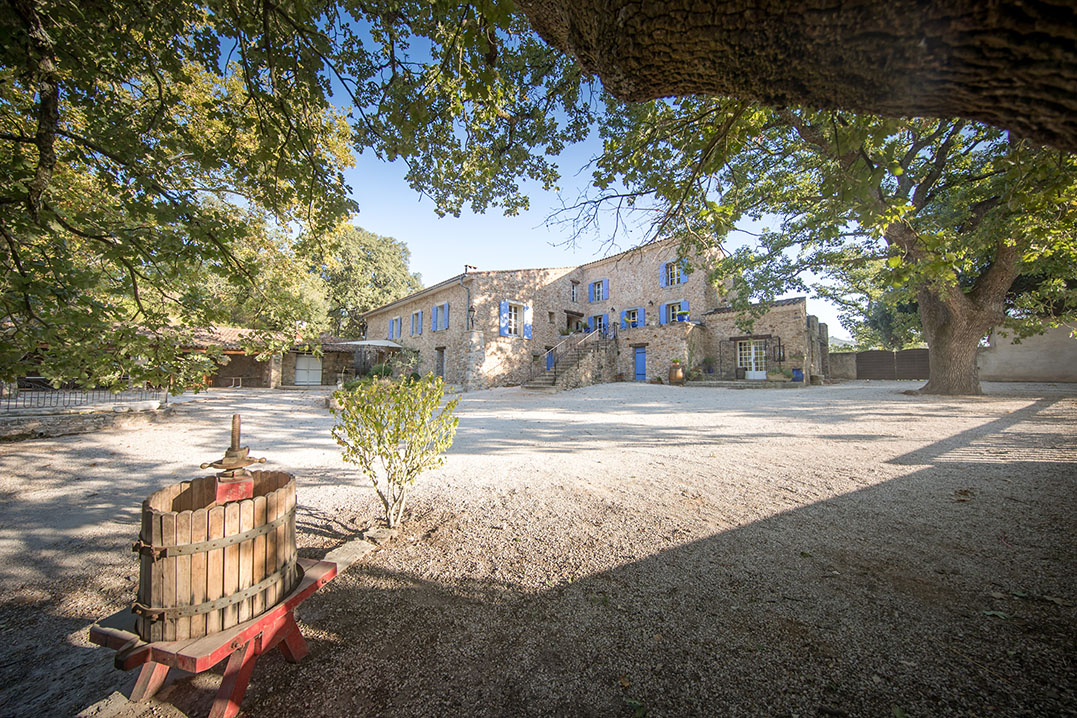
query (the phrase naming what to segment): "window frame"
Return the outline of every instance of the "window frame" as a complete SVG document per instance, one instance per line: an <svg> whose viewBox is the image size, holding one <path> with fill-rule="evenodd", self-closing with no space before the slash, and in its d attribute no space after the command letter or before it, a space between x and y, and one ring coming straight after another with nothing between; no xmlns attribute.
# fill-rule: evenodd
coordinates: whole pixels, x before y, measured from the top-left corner
<svg viewBox="0 0 1077 718"><path fill-rule="evenodd" d="M524 306L516 302L508 301L507 307L506 336L518 338L522 335L522 317Z"/></svg>

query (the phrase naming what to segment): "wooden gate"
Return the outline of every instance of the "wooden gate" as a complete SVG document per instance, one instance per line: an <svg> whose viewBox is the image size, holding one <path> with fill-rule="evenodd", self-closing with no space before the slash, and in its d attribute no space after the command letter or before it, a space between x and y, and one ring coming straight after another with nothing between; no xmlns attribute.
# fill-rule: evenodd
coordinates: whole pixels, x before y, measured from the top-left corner
<svg viewBox="0 0 1077 718"><path fill-rule="evenodd" d="M872 350L856 353L856 378L861 380L865 379L880 380L925 380L929 378L929 349L909 349L896 352L881 350Z"/></svg>

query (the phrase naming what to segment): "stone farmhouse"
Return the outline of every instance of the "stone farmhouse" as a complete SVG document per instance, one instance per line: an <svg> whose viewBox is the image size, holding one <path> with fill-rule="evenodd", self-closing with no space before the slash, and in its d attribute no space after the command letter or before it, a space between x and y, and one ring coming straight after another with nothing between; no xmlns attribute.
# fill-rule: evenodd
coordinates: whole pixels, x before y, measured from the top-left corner
<svg viewBox="0 0 1077 718"><path fill-rule="evenodd" d="M737 330L736 315L700 267L710 256L678 257L678 240L669 239L574 267L466 272L364 314L368 339L388 339L418 353L418 373L432 373L467 390L507 385L544 383L567 387L617 380L644 381L666 376L675 358L690 371L700 371L715 379L756 380L783 369L799 369L805 382L825 374L828 341L826 325L807 315L805 299L781 300L755 322L751 334Z"/></svg>

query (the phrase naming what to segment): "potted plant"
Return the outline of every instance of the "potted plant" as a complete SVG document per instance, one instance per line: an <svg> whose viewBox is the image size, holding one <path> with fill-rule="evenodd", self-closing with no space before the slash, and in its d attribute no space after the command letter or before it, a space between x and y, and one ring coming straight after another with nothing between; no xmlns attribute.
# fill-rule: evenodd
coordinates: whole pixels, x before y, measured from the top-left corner
<svg viewBox="0 0 1077 718"><path fill-rule="evenodd" d="M680 358L673 358L669 373L669 383L672 385L684 383L684 371Z"/></svg>

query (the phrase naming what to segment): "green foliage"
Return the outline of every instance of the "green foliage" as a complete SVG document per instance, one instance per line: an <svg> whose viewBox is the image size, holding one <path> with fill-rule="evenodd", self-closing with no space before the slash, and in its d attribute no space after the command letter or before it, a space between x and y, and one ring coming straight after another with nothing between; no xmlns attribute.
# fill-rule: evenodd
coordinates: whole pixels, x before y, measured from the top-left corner
<svg viewBox="0 0 1077 718"><path fill-rule="evenodd" d="M368 376L376 378L392 377L392 370L388 362L372 365L368 373Z"/></svg>
<svg viewBox="0 0 1077 718"><path fill-rule="evenodd" d="M870 287L870 295L847 313L849 324L883 321L881 305L893 309L916 302L934 321L925 339L973 341L1001 320L1034 331L1077 317L1077 293L1069 280L1077 274L1077 158L1014 139L996 129L959 120L891 119L798 109L769 109L716 98L690 97L623 107L610 103L601 128L606 146L593 174L597 191L582 218L588 222L602 211L648 208L652 235L680 234L690 244L708 247L729 234L739 219L768 219L773 226L717 264L712 279L733 281L733 305L747 314L754 299L766 303L783 292L806 290L806 271L826 279L832 297ZM913 327L901 317L894 317L883 341L902 344L914 338ZM1004 306L1002 299L1018 275L1041 278L1027 285Z"/></svg>
<svg viewBox="0 0 1077 718"><path fill-rule="evenodd" d="M308 237L301 238L298 250L306 259L314 272L324 280L334 335L348 338L360 338L363 334L364 324L359 317L361 313L408 295L422 288L420 275L409 271L410 252L404 243L390 237L376 235L349 223L343 223L332 232L316 238Z"/></svg>
<svg viewBox="0 0 1077 718"><path fill-rule="evenodd" d="M440 378L428 376L417 380L406 379L399 382L373 382L336 392L335 397L341 409L333 411L338 420L331 433L343 450L343 460L355 464L372 483L383 505L388 526L393 529L400 524L409 490L420 474L443 463L442 453L452 445L458 422L454 414L460 398L443 402L444 386Z"/></svg>
<svg viewBox="0 0 1077 718"><path fill-rule="evenodd" d="M292 248L269 254L256 249L282 229L321 241L357 208L341 175L356 150L406 162L411 185L432 197L441 213L458 213L467 201L477 212L496 205L511 213L528 206L521 179L552 187L558 175L551 156L586 134L591 116L582 76L571 60L546 47L508 0L456 3L380 0L362 4L298 2L256 5L209 0L90 3L15 0L0 21L0 257L1 379L40 371L52 378L108 383L120 377L182 384L197 375L206 357L190 357L181 349L190 328L238 318L261 327L293 331L298 315L310 326L318 324L317 291L299 281L280 293L271 290L295 259ZM365 300L343 290L347 272L328 264L330 310L342 331L353 332L352 317ZM220 301L220 283L238 288L239 299ZM415 279L404 275L388 282L399 289Z"/></svg>

